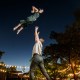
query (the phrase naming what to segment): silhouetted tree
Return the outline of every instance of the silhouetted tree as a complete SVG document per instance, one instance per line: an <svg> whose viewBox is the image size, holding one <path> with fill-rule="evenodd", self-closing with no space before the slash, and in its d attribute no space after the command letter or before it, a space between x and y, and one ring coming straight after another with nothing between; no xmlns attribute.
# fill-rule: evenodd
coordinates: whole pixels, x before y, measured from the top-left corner
<svg viewBox="0 0 80 80"><path fill-rule="evenodd" d="M2 56L5 52L4 52L0 50L0 60Z"/></svg>
<svg viewBox="0 0 80 80"><path fill-rule="evenodd" d="M61 33L60 31L60 33L52 31L50 35L50 39L53 39L51 40L55 39L57 43L55 44L50 45L45 47L44 52L44 54L42 55L44 55L46 60L48 60L48 62L53 60L54 61L56 62L60 57L61 62L59 63L64 64L65 67L68 63L69 65L70 63L72 71L74 75L74 79L77 80L75 74L76 70L75 72L76 64L79 64L80 62L80 10L76 10L74 14L75 18L75 21L70 25L66 26L66 28L65 32Z"/></svg>

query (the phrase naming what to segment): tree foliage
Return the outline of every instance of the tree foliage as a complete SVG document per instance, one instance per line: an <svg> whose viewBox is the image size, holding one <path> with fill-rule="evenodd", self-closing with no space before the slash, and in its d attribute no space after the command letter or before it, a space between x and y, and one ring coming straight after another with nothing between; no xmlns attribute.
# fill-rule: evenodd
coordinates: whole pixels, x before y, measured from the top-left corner
<svg viewBox="0 0 80 80"><path fill-rule="evenodd" d="M53 67L55 62L57 66L58 64L58 62L57 62L60 57L60 65L62 65L62 67L68 67L68 63L69 65L70 63L72 72L74 75L75 80L76 80L75 76L76 68L75 70L76 65L79 65L80 61L80 10L76 10L74 14L75 18L75 21L69 25L67 25L65 30L62 34L62 32L59 33L59 32L52 31L50 35L50 39L53 39L51 40L55 39L57 43L55 44L51 44L45 47L43 56L45 56L45 62L48 61L46 62L51 62L51 60L53 65L52 65ZM58 68L57 70L59 70L59 65ZM72 65L75 64L74 66Z"/></svg>
<svg viewBox="0 0 80 80"><path fill-rule="evenodd" d="M4 52L0 50L0 60L2 56L5 52Z"/></svg>

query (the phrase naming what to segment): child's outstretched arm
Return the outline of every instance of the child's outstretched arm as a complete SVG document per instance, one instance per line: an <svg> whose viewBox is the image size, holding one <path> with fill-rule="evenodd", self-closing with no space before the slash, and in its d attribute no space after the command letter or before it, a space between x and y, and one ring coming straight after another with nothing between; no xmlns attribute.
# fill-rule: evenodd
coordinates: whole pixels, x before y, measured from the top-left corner
<svg viewBox="0 0 80 80"><path fill-rule="evenodd" d="M32 13L43 13L45 11L43 9L39 9L34 6L32 6L31 14Z"/></svg>
<svg viewBox="0 0 80 80"><path fill-rule="evenodd" d="M31 14L32 13L39 12L38 8L37 8L34 6L32 6Z"/></svg>

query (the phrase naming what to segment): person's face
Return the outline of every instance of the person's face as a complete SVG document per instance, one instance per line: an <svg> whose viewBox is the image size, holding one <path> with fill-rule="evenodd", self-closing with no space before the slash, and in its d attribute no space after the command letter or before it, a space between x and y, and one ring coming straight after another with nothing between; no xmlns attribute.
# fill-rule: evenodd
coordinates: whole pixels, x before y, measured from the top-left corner
<svg viewBox="0 0 80 80"><path fill-rule="evenodd" d="M44 39L40 38L42 39L40 39L41 43L44 43Z"/></svg>
<svg viewBox="0 0 80 80"><path fill-rule="evenodd" d="M41 10L38 12L42 13L45 11Z"/></svg>

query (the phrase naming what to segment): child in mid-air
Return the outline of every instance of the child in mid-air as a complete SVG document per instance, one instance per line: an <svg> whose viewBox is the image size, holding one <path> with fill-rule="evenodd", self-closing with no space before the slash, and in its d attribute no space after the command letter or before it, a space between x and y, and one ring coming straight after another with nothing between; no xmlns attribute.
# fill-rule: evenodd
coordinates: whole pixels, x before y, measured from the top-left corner
<svg viewBox="0 0 80 80"><path fill-rule="evenodd" d="M28 24L32 24L35 20L36 21L40 14L44 12L44 10L42 9L38 9L34 6L32 6L31 14L32 13L34 14L26 18L28 19L25 20L20 20L20 23L16 26L13 28L13 31L17 30L17 34L19 34L24 28L28 26Z"/></svg>

